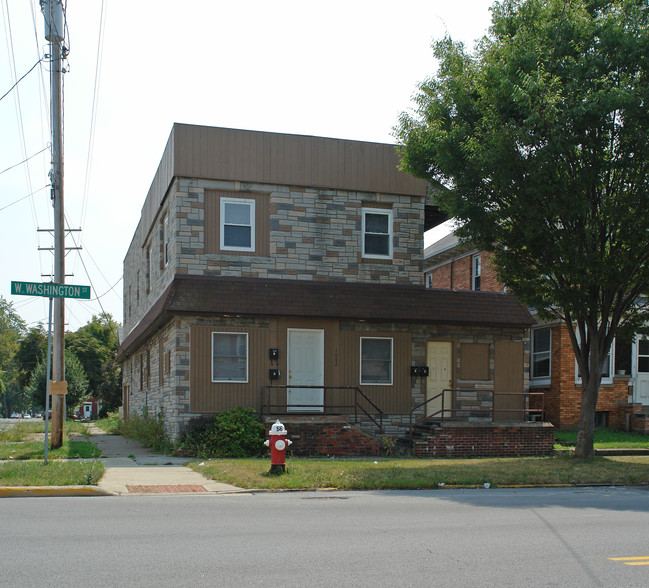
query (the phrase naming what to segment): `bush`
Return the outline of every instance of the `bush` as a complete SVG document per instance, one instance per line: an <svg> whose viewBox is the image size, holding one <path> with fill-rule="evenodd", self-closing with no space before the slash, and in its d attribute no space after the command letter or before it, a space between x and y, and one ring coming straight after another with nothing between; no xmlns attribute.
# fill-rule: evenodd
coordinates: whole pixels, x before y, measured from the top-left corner
<svg viewBox="0 0 649 588"><path fill-rule="evenodd" d="M263 444L265 429L263 424L252 409L242 408L237 408L224 411L209 419L195 419L189 423L181 441L179 451L185 455L206 458L215 457L219 458L226 457L236 458L257 456L263 454L265 448Z"/></svg>
<svg viewBox="0 0 649 588"><path fill-rule="evenodd" d="M166 436L164 430L164 420L162 412L156 417L149 416L148 412L145 408L141 415L131 415L127 420L120 422L119 432L126 437L132 438L138 441L144 446L152 449L153 451L166 453L170 451L172 445Z"/></svg>

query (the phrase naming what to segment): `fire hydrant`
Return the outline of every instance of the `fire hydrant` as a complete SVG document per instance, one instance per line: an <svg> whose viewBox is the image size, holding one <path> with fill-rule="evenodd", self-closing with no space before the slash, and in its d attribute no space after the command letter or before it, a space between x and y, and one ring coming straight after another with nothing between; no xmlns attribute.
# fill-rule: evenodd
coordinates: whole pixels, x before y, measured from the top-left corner
<svg viewBox="0 0 649 588"><path fill-rule="evenodd" d="M268 474L281 474L285 472L285 449L292 444L291 440L286 439L287 432L283 424L278 419L272 426L270 432L270 439L265 441L264 444L271 449L271 468Z"/></svg>

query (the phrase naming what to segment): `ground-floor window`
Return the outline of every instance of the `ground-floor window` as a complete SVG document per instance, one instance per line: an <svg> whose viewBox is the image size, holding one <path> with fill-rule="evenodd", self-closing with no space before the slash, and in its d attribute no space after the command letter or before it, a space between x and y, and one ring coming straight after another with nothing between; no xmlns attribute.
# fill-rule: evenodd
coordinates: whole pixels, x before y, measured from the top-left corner
<svg viewBox="0 0 649 588"><path fill-rule="evenodd" d="M233 382L246 383L248 380L248 333L212 332L212 382Z"/></svg>
<svg viewBox="0 0 649 588"><path fill-rule="evenodd" d="M361 337L360 364L360 380L361 384L392 385L393 365L393 338L383 338Z"/></svg>

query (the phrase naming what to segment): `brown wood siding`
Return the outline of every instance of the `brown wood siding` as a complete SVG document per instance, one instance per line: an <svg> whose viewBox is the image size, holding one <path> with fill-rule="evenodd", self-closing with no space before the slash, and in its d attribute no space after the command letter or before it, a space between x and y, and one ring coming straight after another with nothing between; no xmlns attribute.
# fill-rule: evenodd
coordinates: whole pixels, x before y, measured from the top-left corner
<svg viewBox="0 0 649 588"><path fill-rule="evenodd" d="M174 175L178 176L313 187L382 192L426 196L426 182L399 171L399 161L394 145L308 136L175 124L172 132L175 144Z"/></svg>
<svg viewBox="0 0 649 588"><path fill-rule="evenodd" d="M188 177L322 188L399 194L426 197L428 183L398 170L399 160L394 145L326 138L179 124L174 125L143 207L139 229L149 232L154 219L174 177Z"/></svg>
<svg viewBox="0 0 649 588"><path fill-rule="evenodd" d="M241 406L259 409L261 387L268 383L268 364L269 330L262 328L206 326L192 326L190 341L191 356L190 365L190 411L197 413L216 413L226 409ZM248 383L215 383L211 382L212 362L212 332L235 332L248 333Z"/></svg>
<svg viewBox="0 0 649 588"><path fill-rule="evenodd" d="M385 412L395 414L404 414L409 412L411 408L411 392L410 367L412 358L411 337L410 333L342 331L341 336L340 354L341 360L341 385L357 386ZM367 385L360 384L360 337L384 337L393 339L393 386Z"/></svg>
<svg viewBox="0 0 649 588"><path fill-rule="evenodd" d="M205 222L204 230L205 240L205 252L211 254L259 256L266 257L270 255L270 230L269 207L269 195L262 194L206 190L204 206ZM224 251L220 250L220 198L235 198L251 200L255 200L255 251L251 252Z"/></svg>
<svg viewBox="0 0 649 588"><path fill-rule="evenodd" d="M463 343L461 346L461 359L460 378L464 380L489 380L489 344L483 344Z"/></svg>
<svg viewBox="0 0 649 588"><path fill-rule="evenodd" d="M495 345L494 368L494 389L495 393L506 392L522 393L524 386L524 347L522 342L510 341L497 341ZM524 396L496 396L494 400L494 421L518 421L523 419L523 413L519 411L524 407ZM505 409L518 409L511 412Z"/></svg>

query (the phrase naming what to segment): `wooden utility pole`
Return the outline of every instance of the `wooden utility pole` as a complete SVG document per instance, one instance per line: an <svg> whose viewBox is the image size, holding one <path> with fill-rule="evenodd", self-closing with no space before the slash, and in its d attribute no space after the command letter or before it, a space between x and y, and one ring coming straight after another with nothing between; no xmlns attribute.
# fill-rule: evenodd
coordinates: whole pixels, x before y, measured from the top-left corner
<svg viewBox="0 0 649 588"><path fill-rule="evenodd" d="M63 62L68 51L63 44L65 24L65 18L62 0L41 0L40 4L45 18L45 38L49 41L52 144L52 165L50 173L52 202L54 209L54 254L55 258L54 279L55 284L64 284L65 278L64 188L63 143L62 119L63 115L62 86ZM65 380L64 348L65 312L64 298L54 298L52 353L52 374L50 388L52 395L52 421L51 444L52 449L61 447L63 440L63 429L65 398L67 387Z"/></svg>

